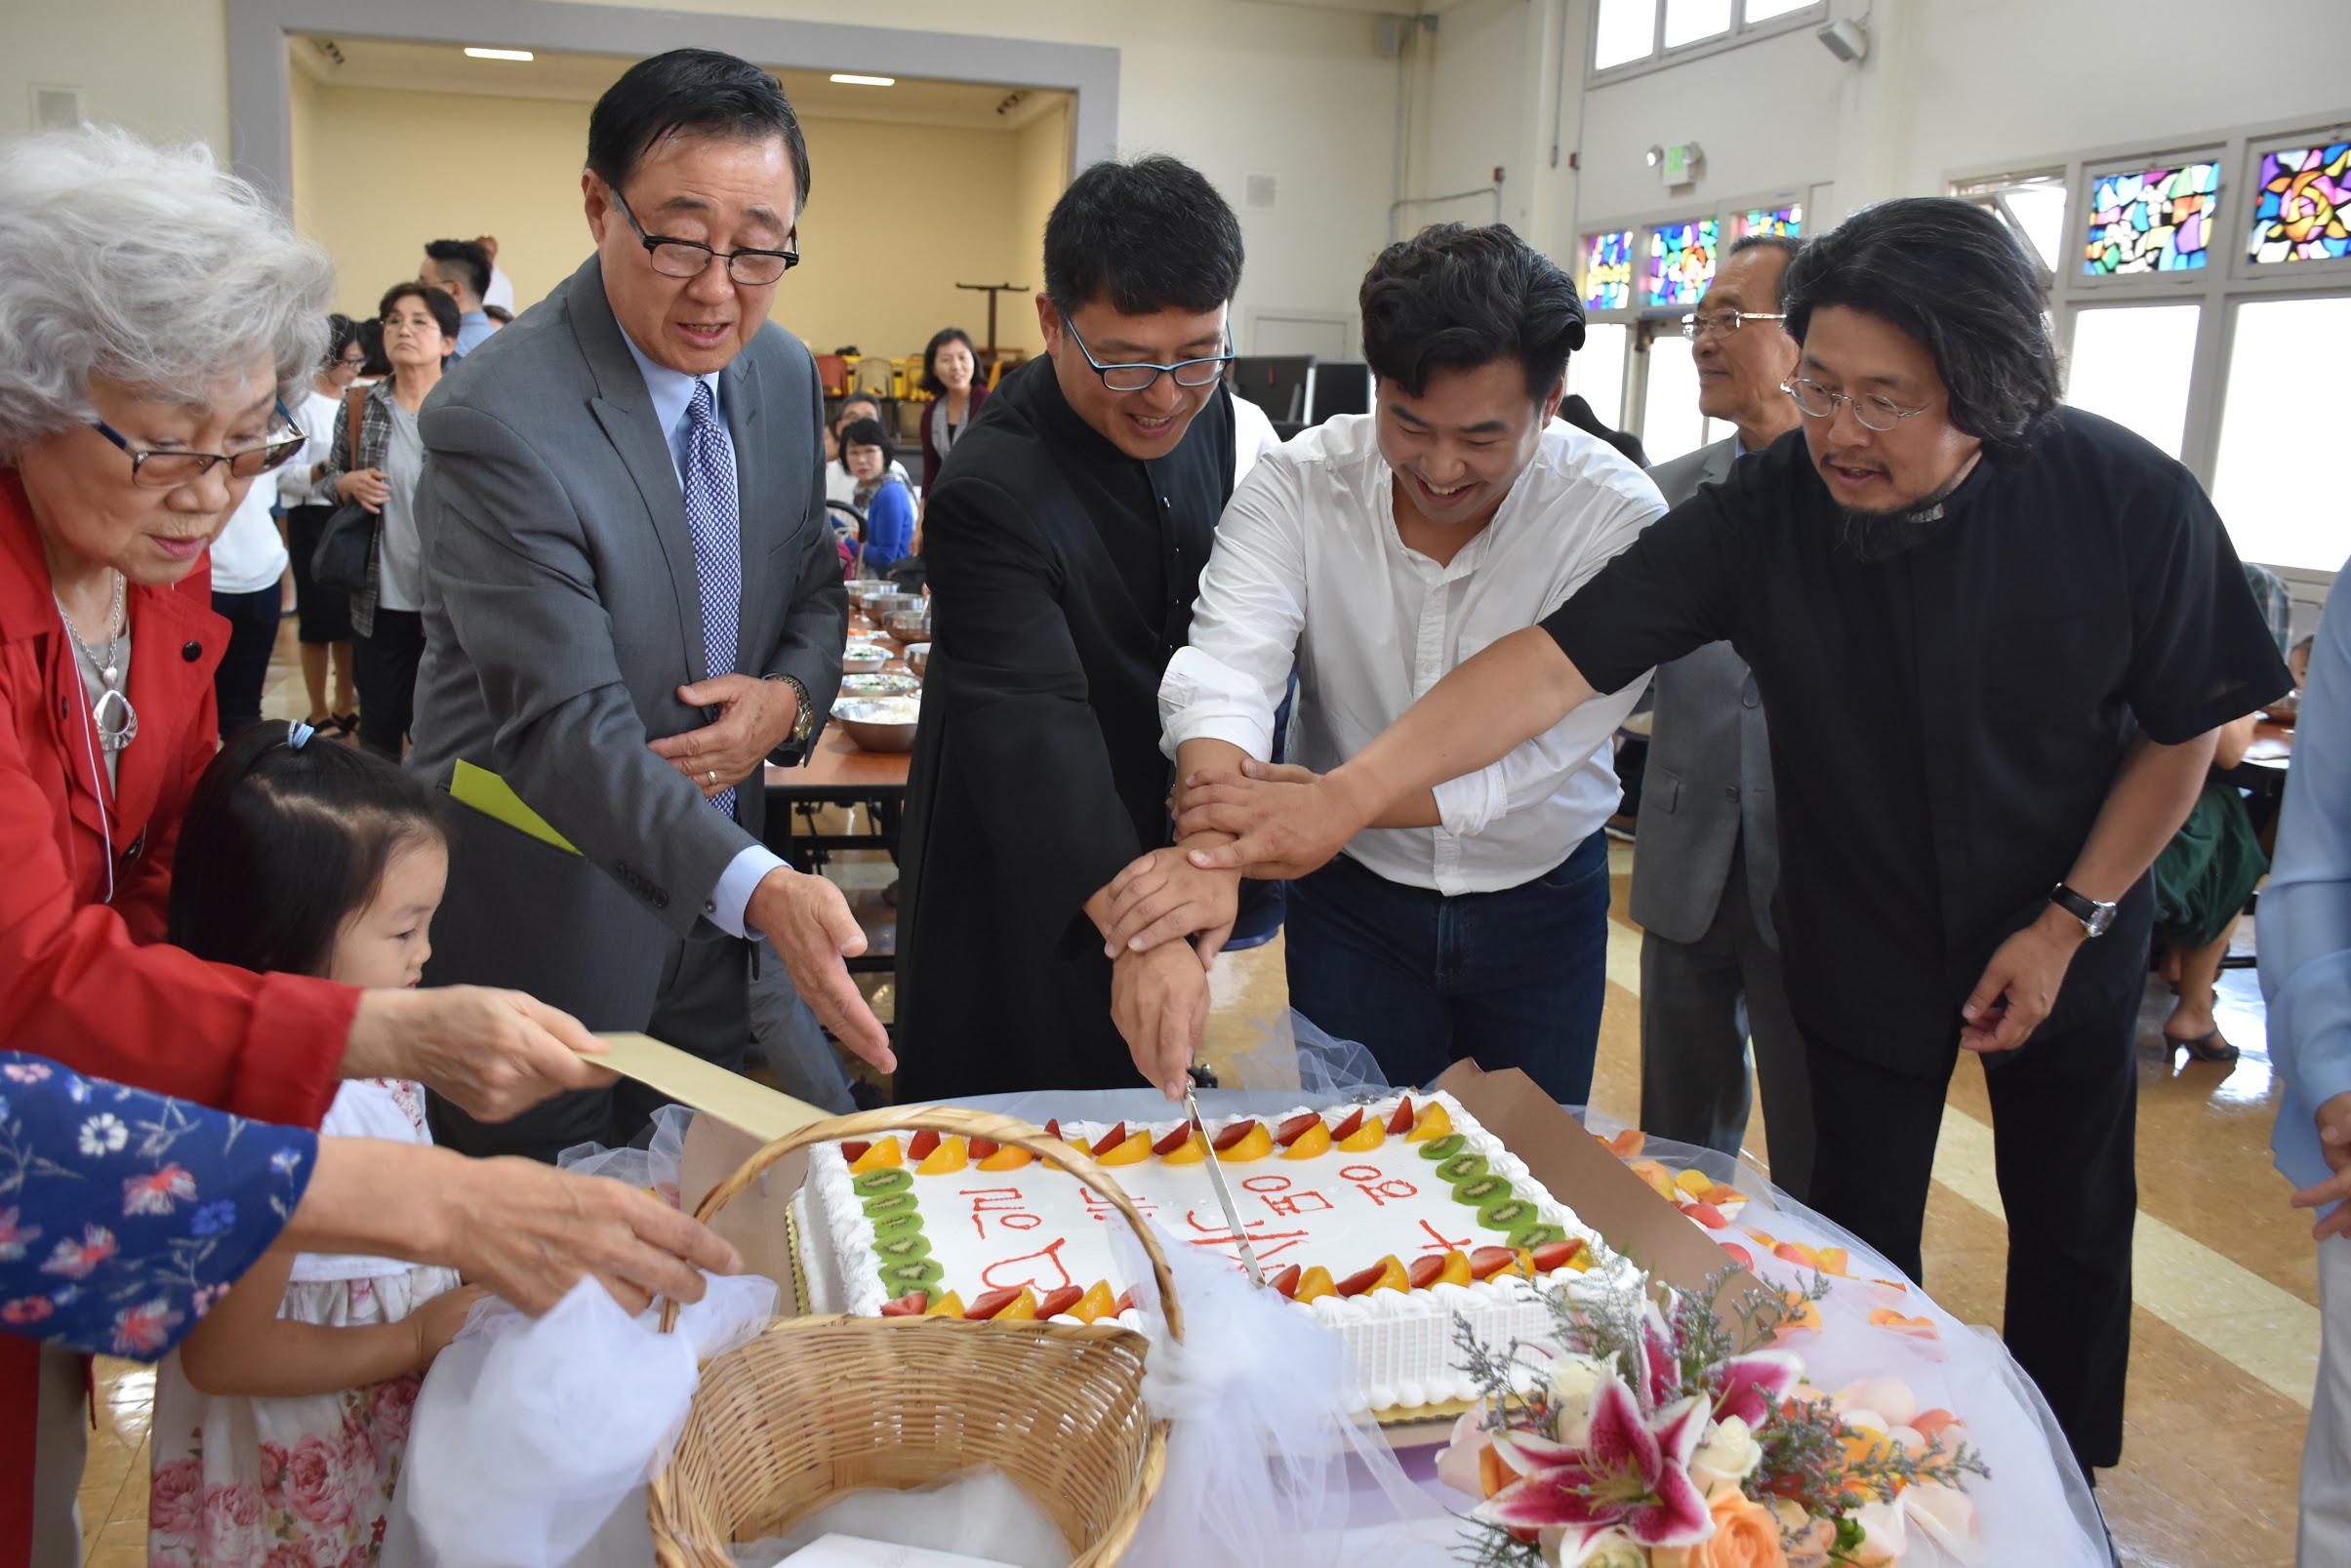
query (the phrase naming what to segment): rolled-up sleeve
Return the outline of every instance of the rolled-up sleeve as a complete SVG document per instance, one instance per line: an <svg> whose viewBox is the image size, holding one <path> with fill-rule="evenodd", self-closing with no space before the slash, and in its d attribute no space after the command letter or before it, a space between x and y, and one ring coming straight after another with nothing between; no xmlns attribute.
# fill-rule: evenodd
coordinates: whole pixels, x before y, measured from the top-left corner
<svg viewBox="0 0 2351 1568"><path fill-rule="evenodd" d="M1172 759L1185 742L1207 739L1229 742L1258 760L1270 760L1276 714L1286 691L1307 611L1303 503L1298 468L1277 451L1256 463L1225 508L1209 561L1202 573L1188 644L1176 653L1163 675L1159 693L1163 749Z"/></svg>

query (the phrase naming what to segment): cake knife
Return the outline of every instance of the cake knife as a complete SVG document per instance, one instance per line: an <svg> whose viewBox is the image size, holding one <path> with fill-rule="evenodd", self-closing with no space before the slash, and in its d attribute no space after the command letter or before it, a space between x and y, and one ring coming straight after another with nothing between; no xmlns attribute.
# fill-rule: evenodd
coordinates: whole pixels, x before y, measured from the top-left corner
<svg viewBox="0 0 2351 1568"><path fill-rule="evenodd" d="M1212 1140L1208 1140L1193 1085L1187 1080L1184 1093L1187 1111L1194 1125L1210 1146L1205 1163L1217 1196L1249 1278L1253 1285L1263 1286L1265 1282L1259 1264L1246 1236Z"/></svg>

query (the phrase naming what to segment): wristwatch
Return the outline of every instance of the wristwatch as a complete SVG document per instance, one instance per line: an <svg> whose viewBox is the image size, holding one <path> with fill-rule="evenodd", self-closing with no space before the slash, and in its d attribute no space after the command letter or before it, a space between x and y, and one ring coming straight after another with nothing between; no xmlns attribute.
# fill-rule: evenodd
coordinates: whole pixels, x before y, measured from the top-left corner
<svg viewBox="0 0 2351 1568"><path fill-rule="evenodd" d="M807 690L797 678L790 674L781 673L764 676L768 680L781 681L792 691L797 704L792 729L784 743L771 755L782 765L795 765L805 757L809 744L817 728L818 716L814 709Z"/></svg>
<svg viewBox="0 0 2351 1568"><path fill-rule="evenodd" d="M2088 938L2094 939L2103 935L2110 929L2117 911L2117 904L2095 901L2060 882L2048 894L2049 902L2080 920Z"/></svg>

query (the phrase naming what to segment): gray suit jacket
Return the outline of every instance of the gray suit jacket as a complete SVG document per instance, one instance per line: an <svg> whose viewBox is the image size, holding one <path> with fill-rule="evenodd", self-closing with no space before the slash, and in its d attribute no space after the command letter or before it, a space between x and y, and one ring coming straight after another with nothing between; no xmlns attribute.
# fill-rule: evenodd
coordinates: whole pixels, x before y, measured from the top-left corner
<svg viewBox="0 0 2351 1568"><path fill-rule="evenodd" d="M730 822L646 743L704 725L712 714L679 704L674 690L707 674L694 553L679 480L643 379L605 298L599 261L592 258L538 305L466 355L426 400L420 424L427 455L416 501L428 576L411 765L445 786L459 758L494 771L575 847L574 857L477 813L460 810L432 978L519 985L601 1027L643 1027L675 937L715 934L703 919L721 872L762 828L763 792L756 775L739 790ZM821 389L811 355L798 341L768 324L722 374L721 398L738 464L743 553L738 672L796 676L822 718L835 696L847 617L842 575L824 508Z"/></svg>
<svg viewBox="0 0 2351 1568"><path fill-rule="evenodd" d="M1727 642L1717 642L1657 668L1652 732L1641 797L1630 910L1635 922L1670 941L1692 944L1703 937L1715 918L1735 844L1742 846L1753 906L1763 939L1777 945L1769 909L1779 868L1767 729L1754 678ZM1689 500L1702 485L1727 478L1733 462L1733 440L1726 438L1649 471L1670 506Z"/></svg>

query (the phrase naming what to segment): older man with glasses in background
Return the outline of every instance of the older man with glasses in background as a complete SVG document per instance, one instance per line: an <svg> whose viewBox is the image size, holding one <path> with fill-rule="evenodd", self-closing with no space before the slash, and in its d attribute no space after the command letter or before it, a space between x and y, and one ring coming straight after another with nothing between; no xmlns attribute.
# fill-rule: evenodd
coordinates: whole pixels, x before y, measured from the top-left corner
<svg viewBox="0 0 2351 1568"><path fill-rule="evenodd" d="M1642 930L1641 1126L1647 1132L1737 1155L1744 1143L1751 1102L1747 1062L1750 1040L1766 1124L1773 1181L1800 1199L1808 1197L1813 1134L1804 1043L1788 1008L1771 907L1780 866L1768 730L1755 677L1728 642L1716 642L1659 667L1630 897L1631 916ZM1788 235L1756 232L1734 241L1682 333L1691 342L1702 414L1734 426L1731 435L1654 468L1649 475L1671 506L1728 477L1736 461L1792 434L1802 421L1783 385L1797 371L1798 345L1785 330L1777 297L1784 269L1805 242Z"/></svg>
<svg viewBox="0 0 2351 1568"><path fill-rule="evenodd" d="M1789 389L1804 420L1804 439L1779 441L1656 523L1556 614L1459 667L1356 757L1312 785L1220 779L1177 825L1242 833L1196 864L1300 875L1398 801L1487 764L1599 693L1618 690L1652 666L1725 638L1753 669L1771 727L1783 857L1777 910L1789 1002L1805 1040L1818 1135L1811 1202L1920 1278L1922 1225L1949 1081L1961 1048L1983 1060L2009 1239L2005 1338L2047 1396L2084 1469L2119 1462L2129 1334L2137 1019L2153 919L2147 870L2201 790L2220 727L2290 686L2212 504L2188 470L2127 429L2060 403L2057 359L2045 323L2039 266L1996 216L1957 200L1917 197L1864 209L1790 263L1779 293L1801 354Z"/></svg>
<svg viewBox="0 0 2351 1568"><path fill-rule="evenodd" d="M740 1067L750 1034L749 985L756 966L781 959L796 989L841 1041L887 1068L888 1044L843 963L865 940L837 888L789 867L762 844L764 763L803 753L838 688L846 601L824 501L821 389L810 353L768 319L776 286L797 259L796 225L810 181L797 116L774 77L723 53L680 49L632 65L591 111L582 194L596 253L435 398L421 422L427 456L417 503L429 578L412 765L484 810L459 813L430 980L497 976L560 1001L598 1030L642 1030L726 1067ZM496 1127L435 1103L441 1141L467 1151L553 1155L574 1142L629 1143L660 1100L627 1085L569 1098ZM517 829L514 796L563 841Z"/></svg>

